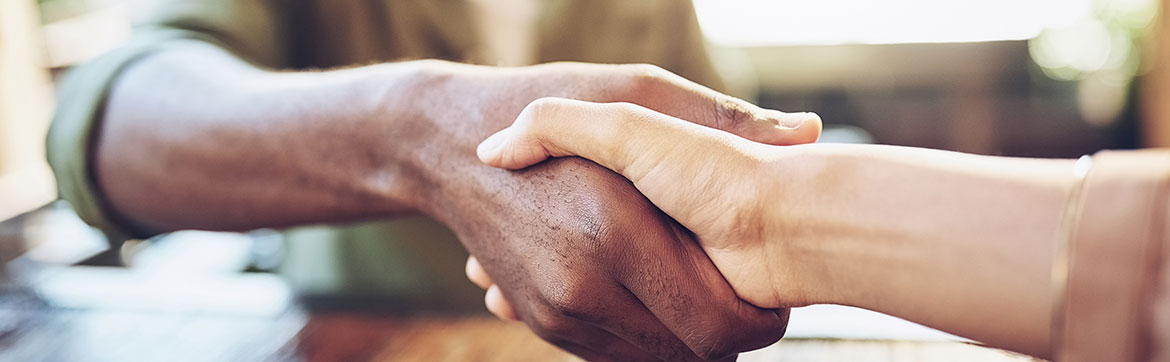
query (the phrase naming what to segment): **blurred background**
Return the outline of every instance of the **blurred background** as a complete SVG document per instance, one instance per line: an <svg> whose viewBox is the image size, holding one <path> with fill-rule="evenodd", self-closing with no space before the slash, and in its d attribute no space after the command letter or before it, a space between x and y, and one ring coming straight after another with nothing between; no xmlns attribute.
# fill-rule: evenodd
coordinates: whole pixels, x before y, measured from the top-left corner
<svg viewBox="0 0 1170 362"><path fill-rule="evenodd" d="M1074 157L1102 149L1170 146L1170 53L1164 42L1170 33L1158 25L1166 12L1158 0L801 0L694 0L698 18L716 64L734 95L780 110L819 112L828 127L824 141L895 144L1009 156ZM274 272L284 256L279 233L261 230L248 234L181 232L146 241L131 241L112 251L101 234L85 226L56 195L52 174L44 160L44 137L53 111L53 84L62 71L124 43L132 32L130 0L0 0L0 222L0 281L31 280L21 286L8 282L0 298L0 349L21 350L6 343L33 326L78 319L93 329L61 324L80 341L100 344L119 338L113 325L155 320L125 311L179 312L211 318L210 324L236 331L240 339L256 340L247 353L280 353L290 335L302 333L306 317L294 311L295 293ZM793 333L816 337L881 338L883 332L839 335L794 322ZM901 337L925 340L948 340L947 336L905 325ZM113 310L107 314L44 315L55 308L77 311ZM869 317L837 318L853 331ZM190 316L165 322L159 330L188 325ZM205 349L196 344L167 344L159 350ZM196 328L187 337L213 340L224 337L200 336ZM831 311L819 320L831 319L847 312ZM242 353L233 344L218 353ZM115 361L138 354L110 354Z"/></svg>

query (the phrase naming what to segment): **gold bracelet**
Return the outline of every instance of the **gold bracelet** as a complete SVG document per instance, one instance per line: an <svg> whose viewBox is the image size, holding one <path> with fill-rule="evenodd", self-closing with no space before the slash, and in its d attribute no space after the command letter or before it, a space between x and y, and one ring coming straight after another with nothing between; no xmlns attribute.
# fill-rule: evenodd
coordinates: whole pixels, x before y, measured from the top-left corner
<svg viewBox="0 0 1170 362"><path fill-rule="evenodd" d="M1066 198L1063 211L1061 228L1057 237L1054 257L1051 274L1053 288L1052 293L1051 348L1051 355L1059 362L1059 352L1062 346L1064 331L1065 313L1067 294L1067 281L1070 269L1070 261L1073 243L1081 212L1084 181L1092 167L1092 158L1088 155L1083 155L1074 164L1074 182Z"/></svg>

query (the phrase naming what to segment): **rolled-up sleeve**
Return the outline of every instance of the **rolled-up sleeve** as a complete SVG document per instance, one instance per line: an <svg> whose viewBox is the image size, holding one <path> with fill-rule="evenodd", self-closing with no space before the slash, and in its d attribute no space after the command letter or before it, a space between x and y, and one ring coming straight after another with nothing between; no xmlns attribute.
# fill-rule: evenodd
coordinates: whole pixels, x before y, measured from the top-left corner
<svg viewBox="0 0 1170 362"><path fill-rule="evenodd" d="M225 0L203 1L179 0L156 0L136 7L134 31L129 41L120 47L93 60L69 70L58 83L57 106L47 139L48 160L56 176L60 198L69 201L84 221L104 231L112 242L149 236L137 234L119 224L104 199L94 176L92 151L95 137L100 129L105 102L113 84L121 72L136 61L179 40L201 40L216 44L257 65L278 68L285 65L286 45L282 33L285 26L284 11L275 0Z"/></svg>

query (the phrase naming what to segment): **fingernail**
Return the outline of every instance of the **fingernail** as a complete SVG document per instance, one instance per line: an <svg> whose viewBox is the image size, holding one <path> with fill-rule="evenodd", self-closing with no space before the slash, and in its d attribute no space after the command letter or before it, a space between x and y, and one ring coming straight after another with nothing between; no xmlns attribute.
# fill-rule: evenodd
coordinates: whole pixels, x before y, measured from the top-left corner
<svg viewBox="0 0 1170 362"><path fill-rule="evenodd" d="M815 119L819 119L818 114L807 112L803 112L799 113L786 113L780 119L782 128L796 129L805 124Z"/></svg>

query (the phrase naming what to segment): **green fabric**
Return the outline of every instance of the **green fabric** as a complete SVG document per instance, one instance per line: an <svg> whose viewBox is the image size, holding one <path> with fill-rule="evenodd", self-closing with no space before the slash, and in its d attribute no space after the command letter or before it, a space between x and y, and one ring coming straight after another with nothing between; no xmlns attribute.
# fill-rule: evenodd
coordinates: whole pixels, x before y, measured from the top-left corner
<svg viewBox="0 0 1170 362"><path fill-rule="evenodd" d="M49 161L56 173L61 197L70 202L84 220L107 233L113 241L146 237L120 227L106 206L89 167L90 141L101 123L102 106L113 81L128 64L179 39L197 39L213 42L260 66L279 69L326 68L404 59L436 58L477 63L477 41L467 0L351 0L347 1L325 0L152 0L134 12L140 13L131 42L89 63L72 69L59 84L58 107L48 139ZM408 304L430 304L453 310L479 307L482 294L462 276L465 253L453 234L434 221L422 217L352 225L293 228L285 232L289 254L280 270L302 294L333 294L387 297ZM705 52L689 0L547 0L539 27L541 38L537 55L541 62L567 60L613 63L643 62L656 64L716 89L720 84Z"/></svg>
<svg viewBox="0 0 1170 362"><path fill-rule="evenodd" d="M202 37L199 33L175 29L159 29L137 33L125 46L98 59L66 73L58 83L57 107L47 140L47 158L56 176L60 197L70 202L83 220L100 229L113 241L120 242L127 239L141 236L122 228L107 215L105 204L96 190L89 167L88 151L90 147L93 130L99 127L105 99L110 89L110 85L120 71L135 60L165 45L170 40Z"/></svg>

